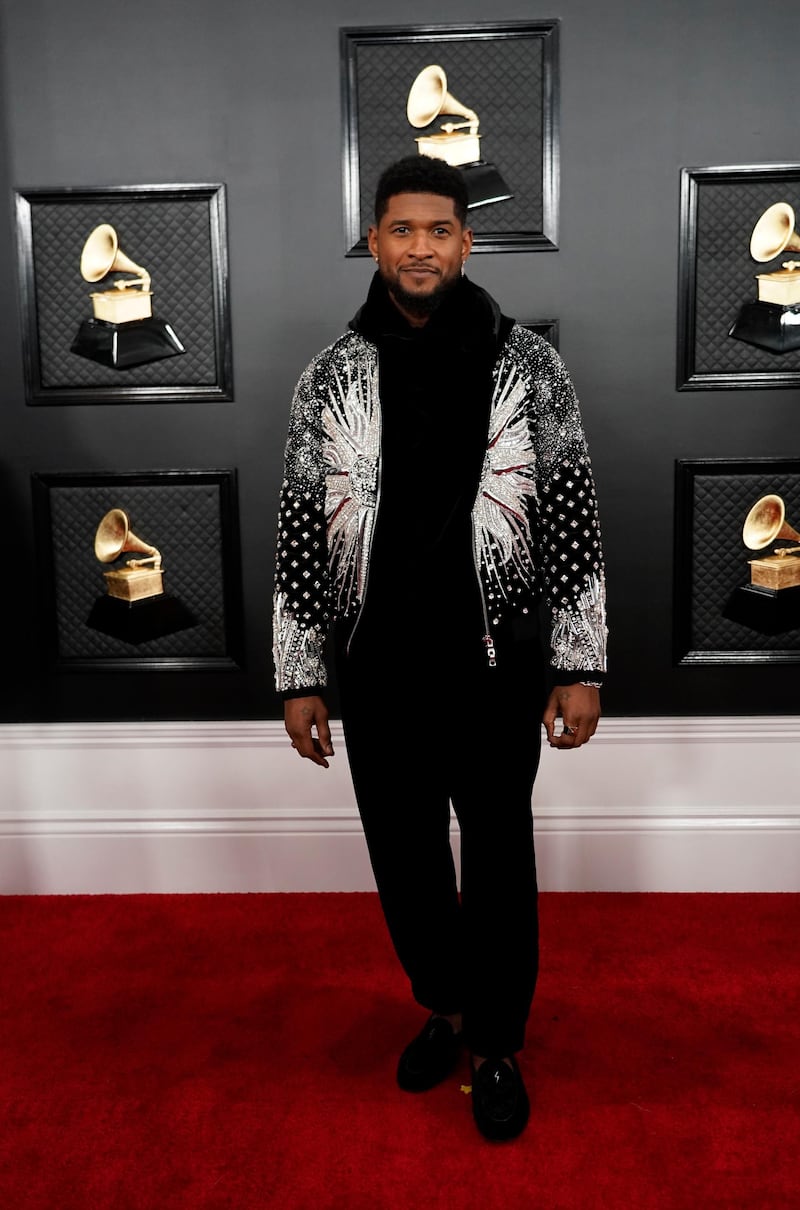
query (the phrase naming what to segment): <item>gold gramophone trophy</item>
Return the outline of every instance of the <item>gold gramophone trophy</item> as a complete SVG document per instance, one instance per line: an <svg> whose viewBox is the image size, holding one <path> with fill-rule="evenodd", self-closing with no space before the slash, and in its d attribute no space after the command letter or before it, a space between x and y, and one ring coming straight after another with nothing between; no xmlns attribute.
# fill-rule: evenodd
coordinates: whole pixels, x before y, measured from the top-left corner
<svg viewBox="0 0 800 1210"><path fill-rule="evenodd" d="M125 369L184 353L185 349L171 325L161 318L153 315L151 281L148 271L131 260L120 248L116 230L106 222L93 228L84 244L79 268L84 280L94 284L109 278L108 288L90 293L94 317L81 322L70 350L76 354L118 370ZM134 274L119 278L116 274Z"/></svg>
<svg viewBox="0 0 800 1210"><path fill-rule="evenodd" d="M750 560L750 582L733 592L724 611L724 616L766 634L772 635L800 627L800 545L773 547L772 552ZM800 543L800 534L786 522L784 501L778 494L770 493L759 498L749 510L743 524L742 537L745 546L751 551L765 551L774 541L788 540Z"/></svg>
<svg viewBox="0 0 800 1210"><path fill-rule="evenodd" d="M102 518L96 530L94 541L94 553L99 562L106 564L115 563L123 554L134 552L143 557L129 559L123 565L103 572L107 591L95 599L86 624L93 629L130 644L137 644L162 637L197 625L197 619L182 601L164 592L162 558L159 550L132 532L128 513L121 508L111 508Z"/></svg>
<svg viewBox="0 0 800 1210"><path fill-rule="evenodd" d="M416 129L425 128L442 114L465 118L462 122L444 121L437 132L426 133L416 137L419 153L443 160L452 166L460 168L467 184L468 206L472 208L509 199L513 197L496 166L482 159L478 115L471 109L465 106L447 91L447 77L443 67L434 64L424 68L415 79L408 94L406 110L409 123Z"/></svg>
<svg viewBox="0 0 800 1210"><path fill-rule="evenodd" d="M112 597L129 602L157 596L163 593L163 574L161 554L156 548L138 538L131 530L127 513L120 508L113 508L106 513L100 522L95 535L94 548L97 559L103 563L112 563L124 553L134 551L146 554L146 558L128 560L123 567L104 572L108 594Z"/></svg>
<svg viewBox="0 0 800 1210"><path fill-rule="evenodd" d="M729 332L730 336L776 353L781 353L800 348L800 260L787 259L776 270L755 274L758 285L758 299L745 302ZM786 252L800 251L800 236L795 227L795 211L789 203L780 200L766 209L755 224L750 239L750 256L757 262L766 264Z"/></svg>
<svg viewBox="0 0 800 1210"><path fill-rule="evenodd" d="M757 500L748 513L743 526L743 541L750 550L762 550L778 539L790 539L800 542L800 534L785 521L785 506L781 497L775 494L768 494ZM800 545L774 548L771 555L749 561L751 570L751 584L773 591L780 591L800 585Z"/></svg>

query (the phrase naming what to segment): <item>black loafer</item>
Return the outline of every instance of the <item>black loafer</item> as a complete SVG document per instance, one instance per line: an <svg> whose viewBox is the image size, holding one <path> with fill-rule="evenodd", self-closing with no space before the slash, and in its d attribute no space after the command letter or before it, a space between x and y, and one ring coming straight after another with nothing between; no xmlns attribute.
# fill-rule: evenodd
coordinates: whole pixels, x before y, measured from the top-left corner
<svg viewBox="0 0 800 1210"><path fill-rule="evenodd" d="M473 1114L479 1130L488 1140L499 1141L511 1139L520 1134L528 1122L530 1110L528 1097L516 1059L511 1055L511 1067L502 1059L487 1058L478 1068L472 1067L472 1100Z"/></svg>
<svg viewBox="0 0 800 1210"><path fill-rule="evenodd" d="M456 1032L448 1020L432 1015L418 1035L410 1042L401 1055L398 1063L397 1074L398 1085L405 1091L425 1091L437 1085L454 1070L461 1051L461 1034Z"/></svg>

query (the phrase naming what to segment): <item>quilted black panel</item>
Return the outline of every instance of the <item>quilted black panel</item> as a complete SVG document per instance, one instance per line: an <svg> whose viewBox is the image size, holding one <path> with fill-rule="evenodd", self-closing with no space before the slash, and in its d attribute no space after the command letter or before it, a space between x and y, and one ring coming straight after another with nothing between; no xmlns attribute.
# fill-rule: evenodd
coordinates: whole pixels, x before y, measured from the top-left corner
<svg viewBox="0 0 800 1210"><path fill-rule="evenodd" d="M121 372L129 385L206 384L216 380L213 304L210 289L210 241L207 204L184 200L169 203L121 201L112 205L89 202L68 205L48 203L32 206L33 249L42 386L119 385ZM83 244L95 226L109 221L117 232L120 247L132 261L145 267L151 276L154 314L170 322L187 352L183 355L118 372L69 352L80 321L93 315L89 293L101 287L86 283L79 272Z"/></svg>
<svg viewBox="0 0 800 1210"><path fill-rule="evenodd" d="M406 118L406 104L409 90L418 73L429 64L439 64L446 72L449 92L479 115L482 156L496 166L514 194L512 199L470 211L470 223L477 235L486 230L511 233L530 229L541 230L543 219L541 156L542 152L542 40L520 38L497 41L464 41L450 44L432 41L401 45L379 45L360 52L358 63L358 121L360 136L360 209L364 219L363 236L371 220L374 192L381 170L394 159L417 152L416 136L439 131L440 118L422 130L412 127ZM524 109L511 102L519 96L521 81L531 105Z"/></svg>
<svg viewBox="0 0 800 1210"><path fill-rule="evenodd" d="M750 582L749 559L758 556L745 546L742 537L742 525L752 505L764 494L775 493L784 499L787 522L800 531L800 474L778 476L765 469L756 473L699 473L694 477L692 507L694 518L691 558L691 647L694 651L771 652L795 649L800 653L800 627L771 635L727 618L723 614L732 592ZM763 553L772 553L771 545Z"/></svg>
<svg viewBox="0 0 800 1210"><path fill-rule="evenodd" d="M775 353L730 337L728 333L744 303L757 299L756 273L774 271L794 254L786 252L768 262L756 262L750 257L749 246L753 227L763 212L776 201L788 201L800 217L800 182L743 180L734 182L703 182L698 190L697 223L695 357L694 371L698 374L739 374L800 370L800 350Z"/></svg>
<svg viewBox="0 0 800 1210"><path fill-rule="evenodd" d="M58 661L184 658L200 662L229 656L232 619L226 617L225 552L227 543L228 564L236 534L224 531L219 482L168 481L156 483L129 483L122 475L117 482L60 483L55 475L49 489L50 549L42 552L43 558L51 560ZM131 532L160 551L163 562L165 593L178 601L194 623L175 632L134 644L102 632L87 623L99 599L107 595L103 572L138 556L128 552L109 565L98 561L94 552L95 533L104 514L112 508L123 508L129 517Z"/></svg>
<svg viewBox="0 0 800 1210"><path fill-rule="evenodd" d="M230 330L227 306L227 253L224 185L189 185L93 188L82 191L41 189L18 194L18 230L28 402L109 401L113 399L209 399L231 398ZM111 269L97 283L83 280L80 259L88 236L104 222L115 228L121 254L150 273L153 315L173 329L185 353L124 367L106 365L71 350L81 324L93 317L91 293L109 289L121 273Z"/></svg>

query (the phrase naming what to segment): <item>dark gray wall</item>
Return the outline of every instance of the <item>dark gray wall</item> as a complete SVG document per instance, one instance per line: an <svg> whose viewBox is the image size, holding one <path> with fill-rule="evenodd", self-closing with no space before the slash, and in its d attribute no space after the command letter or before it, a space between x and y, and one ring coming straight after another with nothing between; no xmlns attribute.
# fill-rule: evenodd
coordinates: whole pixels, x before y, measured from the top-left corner
<svg viewBox="0 0 800 1210"><path fill-rule="evenodd" d="M2 269L0 488L5 537L4 718L9 721L116 718L246 718L278 715L271 679L269 615L276 509L288 405L295 378L312 354L337 335L364 295L372 262L343 256L339 28L398 23L398 7L386 2L211 0L114 0L100 7L85 0L4 0L2 21ZM560 18L560 250L546 253L483 253L472 258L470 275L520 318L559 317L560 347L581 398L598 483L608 561L611 679L604 698L608 714L795 713L797 672L794 665L684 668L671 663L673 480L675 458L787 456L799 451L797 389L678 392L675 387L679 175L681 167L797 161L795 89L798 16L777 0L675 0L661 5L622 0L561 0L540 10L514 0L489 13L483 0L441 0L437 8L412 0L403 7L403 24ZM12 192L19 187L221 181L227 185L235 399L228 403L31 407L25 405L16 289ZM38 668L30 473L37 470L109 470L206 466L238 468L247 662L242 673L49 673Z"/></svg>

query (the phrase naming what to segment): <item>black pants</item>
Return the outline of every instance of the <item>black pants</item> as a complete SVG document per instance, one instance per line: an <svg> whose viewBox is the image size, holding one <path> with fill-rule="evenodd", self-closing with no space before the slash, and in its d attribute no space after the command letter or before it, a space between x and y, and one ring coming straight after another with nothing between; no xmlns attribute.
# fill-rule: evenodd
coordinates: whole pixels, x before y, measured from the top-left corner
<svg viewBox="0 0 800 1210"><path fill-rule="evenodd" d="M389 933L416 1000L424 1007L443 1014L463 1013L465 1043L476 1054L503 1057L522 1049L538 971L537 889L531 799L540 753L544 685L539 644L524 643L498 656L498 666L490 669L483 660L430 675L399 660L386 675L376 675L376 664L367 659L338 661L342 717L353 784L374 874ZM451 802L460 828L460 896L449 835ZM375 693L377 683L391 687Z"/></svg>

